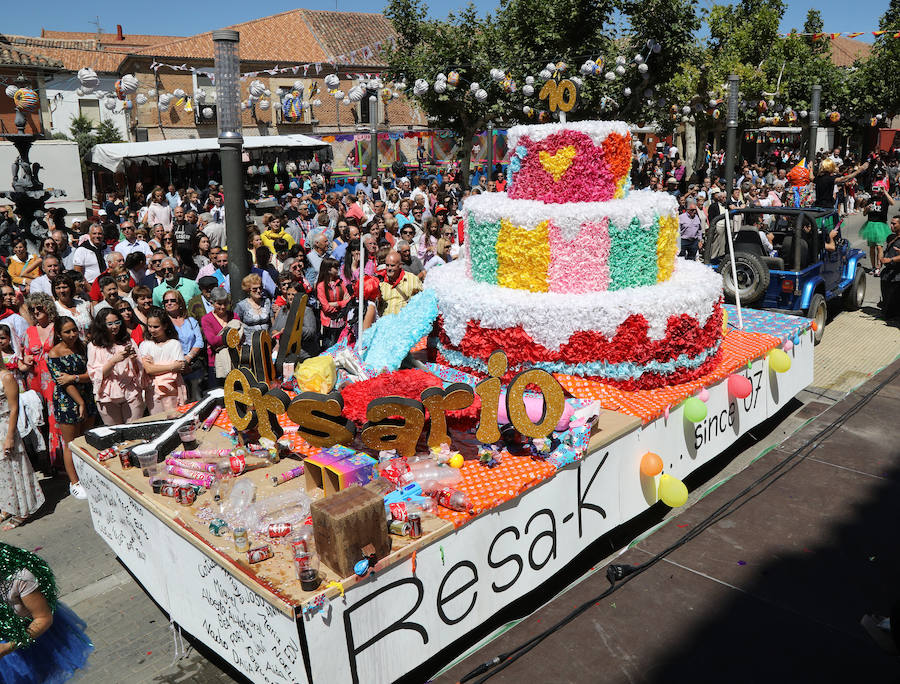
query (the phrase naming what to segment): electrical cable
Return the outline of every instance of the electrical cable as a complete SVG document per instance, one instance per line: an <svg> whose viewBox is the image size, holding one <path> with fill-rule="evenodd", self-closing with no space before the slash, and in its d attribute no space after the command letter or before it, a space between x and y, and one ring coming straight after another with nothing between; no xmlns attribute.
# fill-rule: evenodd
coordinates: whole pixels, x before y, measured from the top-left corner
<svg viewBox="0 0 900 684"><path fill-rule="evenodd" d="M510 650L498 655L475 668L458 681L462 684L482 675L474 684L482 684L540 644L544 640L623 586L699 535L711 526L737 510L763 492L775 482L805 460L822 442L857 413L884 387L900 374L900 367L878 384L855 404L838 416L834 420L738 493L720 506L691 530L675 542L646 561L636 566L611 564L607 569L607 577L612 585L605 591L580 605L567 615L544 631ZM770 478L763 487L751 496L746 496ZM737 506L729 510L738 501ZM811 447L807 453L802 452Z"/></svg>

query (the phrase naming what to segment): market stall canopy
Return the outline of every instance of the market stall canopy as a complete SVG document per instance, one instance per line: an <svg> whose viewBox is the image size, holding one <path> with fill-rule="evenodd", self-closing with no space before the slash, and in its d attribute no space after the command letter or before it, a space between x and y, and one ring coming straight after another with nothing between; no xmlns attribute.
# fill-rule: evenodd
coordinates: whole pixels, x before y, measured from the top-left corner
<svg viewBox="0 0 900 684"><path fill-rule="evenodd" d="M154 162L160 158L201 153L216 152L220 149L217 138L199 138L127 143L111 143L95 145L90 154L89 162L115 172L123 170L125 160ZM304 149L312 151L330 148L330 144L315 138L298 134L289 135L253 136L243 138L243 150L266 149Z"/></svg>

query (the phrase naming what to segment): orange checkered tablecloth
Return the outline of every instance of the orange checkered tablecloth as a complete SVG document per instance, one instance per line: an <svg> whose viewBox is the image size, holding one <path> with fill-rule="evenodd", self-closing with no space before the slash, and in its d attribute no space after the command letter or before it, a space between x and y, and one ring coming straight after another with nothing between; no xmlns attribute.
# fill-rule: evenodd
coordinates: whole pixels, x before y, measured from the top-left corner
<svg viewBox="0 0 900 684"><path fill-rule="evenodd" d="M526 457L514 456L504 452L501 463L493 468L489 468L478 461L467 460L460 469L464 481L455 488L461 490L468 495L476 515L512 499L531 487L555 474L556 468L551 464ZM463 512L458 512L439 506L436 510L436 515L450 522L457 528L475 517Z"/></svg>
<svg viewBox="0 0 900 684"><path fill-rule="evenodd" d="M603 407L625 413L639 418L646 423L662 415L667 407L674 407L685 399L693 395L702 388L713 384L735 372L752 360L762 357L782 342L778 338L767 334L732 330L723 339L722 356L719 365L711 372L692 381L683 384L647 390L625 391L601 382L586 380L578 376L555 374L557 379L569 393L578 398L600 401Z"/></svg>

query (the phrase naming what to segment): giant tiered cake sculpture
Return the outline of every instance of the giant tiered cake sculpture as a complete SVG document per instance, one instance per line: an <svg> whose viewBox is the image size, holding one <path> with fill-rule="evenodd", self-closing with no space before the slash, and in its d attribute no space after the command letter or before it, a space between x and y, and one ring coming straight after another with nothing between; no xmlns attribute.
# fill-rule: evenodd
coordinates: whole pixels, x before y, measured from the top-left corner
<svg viewBox="0 0 900 684"><path fill-rule="evenodd" d="M525 369L536 368L610 383L625 389L645 389L684 382L708 372L718 361L722 336L721 277L701 264L676 258L678 225L676 200L668 194L645 191L628 192L632 140L626 124L619 122L583 122L514 127L507 132L510 155L508 192L468 197L464 207L465 237L463 253L457 261L429 272L425 285L436 294L440 313L437 323L437 360L483 375L491 352L505 350L509 363L506 379Z"/></svg>

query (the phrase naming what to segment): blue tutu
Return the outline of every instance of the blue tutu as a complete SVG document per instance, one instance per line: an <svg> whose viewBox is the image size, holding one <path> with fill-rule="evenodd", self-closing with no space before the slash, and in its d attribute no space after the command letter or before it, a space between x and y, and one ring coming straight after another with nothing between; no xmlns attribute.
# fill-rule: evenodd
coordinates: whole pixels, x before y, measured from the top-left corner
<svg viewBox="0 0 900 684"><path fill-rule="evenodd" d="M0 660L0 684L59 684L71 678L77 670L83 668L94 646L84 631L86 624L71 609L59 602L53 616L53 623L49 630L39 637L31 647L14 651Z"/></svg>

